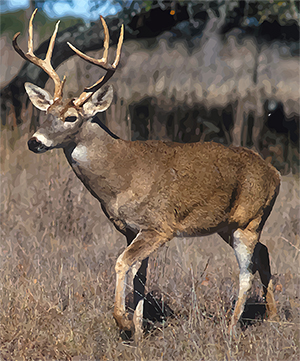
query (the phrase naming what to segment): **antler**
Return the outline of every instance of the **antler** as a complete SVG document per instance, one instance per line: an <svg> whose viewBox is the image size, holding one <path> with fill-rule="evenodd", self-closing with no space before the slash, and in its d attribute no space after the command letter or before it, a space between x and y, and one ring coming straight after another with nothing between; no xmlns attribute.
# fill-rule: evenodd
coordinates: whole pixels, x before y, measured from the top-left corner
<svg viewBox="0 0 300 361"><path fill-rule="evenodd" d="M55 29L51 38L46 56L44 60L40 59L34 55L33 50L33 20L38 9L35 9L31 16L29 23L29 28L28 33L29 31L28 42L28 52L24 53L20 48L17 43L17 39L21 33L19 32L14 35L12 44L16 52L23 58L38 66L45 71L54 82L55 83L54 100L62 99L63 92L63 88L65 81L66 77L64 76L63 80L61 81L58 75L53 68L51 64L51 59L54 46L55 40L57 34L60 21L56 23Z"/></svg>
<svg viewBox="0 0 300 361"><path fill-rule="evenodd" d="M79 56L83 59L90 63L98 66L105 70L106 70L106 74L90 87L85 88L81 95L77 99L73 101L74 105L78 106L82 106L92 95L95 92L103 86L113 75L118 65L120 60L121 50L123 42L124 32L124 27L122 23L116 52L116 56L113 64L108 64L109 35L108 28L105 21L102 16L100 16L101 20L104 30L104 53L102 59L96 59L89 56L83 53L76 48L68 42L68 44L73 51Z"/></svg>

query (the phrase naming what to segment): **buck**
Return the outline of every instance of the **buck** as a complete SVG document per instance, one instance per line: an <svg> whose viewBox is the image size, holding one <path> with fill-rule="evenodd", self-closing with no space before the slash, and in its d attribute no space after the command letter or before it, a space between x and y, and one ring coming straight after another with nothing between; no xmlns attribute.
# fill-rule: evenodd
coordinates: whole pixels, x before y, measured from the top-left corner
<svg viewBox="0 0 300 361"><path fill-rule="evenodd" d="M144 284L141 279L145 281L148 258L153 252L176 236L200 236L217 233L233 248L240 268L238 297L229 328L230 334L234 331L244 308L247 294L251 287L254 274L258 270L262 283L269 318L277 317L267 247L259 242L263 227L271 211L279 191L280 177L278 171L251 150L241 147L225 146L211 142L183 144L159 141L125 141L113 134L94 116L99 112L103 112L110 106L113 96L112 87L106 83L114 73L119 63L123 38L123 25L121 29L114 62L108 64L109 33L105 20L101 17L104 30L104 54L102 59L96 59L88 56L69 44L76 54L84 60L105 70L105 75L93 85L85 89L78 98L63 101L63 88L66 77L61 81L51 64L51 58L58 27L58 22L51 38L45 60L38 59L33 52L33 20L37 10L34 10L29 23L28 53L24 53L17 44L18 32L13 38L13 47L22 57L43 69L55 83L54 98L45 90L29 83L25 84L26 91L34 106L48 114L46 120L28 141L28 148L35 153L42 153L55 148L62 148L72 169L88 190L100 203L103 211L119 232L126 236L128 246L118 258L116 264L116 289L113 315L120 329L140 332L143 312ZM125 310L125 287L127 274L132 267L138 270L134 280L135 300L135 312L132 318Z"/></svg>

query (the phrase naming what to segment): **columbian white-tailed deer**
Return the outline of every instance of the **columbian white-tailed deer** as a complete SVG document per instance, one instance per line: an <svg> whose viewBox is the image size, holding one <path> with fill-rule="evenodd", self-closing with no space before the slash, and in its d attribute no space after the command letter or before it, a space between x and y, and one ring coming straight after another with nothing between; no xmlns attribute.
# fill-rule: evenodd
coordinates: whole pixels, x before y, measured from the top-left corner
<svg viewBox="0 0 300 361"><path fill-rule="evenodd" d="M100 122L95 120L94 115L105 110L110 106L114 91L106 83L114 73L119 63L123 38L122 26L114 62L108 63L109 34L105 21L101 18L105 33L103 58L99 60L87 56L69 44L76 54L85 60L106 70L106 74L90 88L86 88L78 98L62 101L65 78L61 81L51 64L51 57L58 28L58 23L51 38L45 60L38 59L33 53L33 21L36 9L29 22L28 52L24 53L17 44L19 33L14 36L13 47L22 57L43 69L55 82L54 98L45 90L29 83L24 84L32 104L47 114L47 119L28 141L28 148L35 153L42 153L54 148L62 148L71 167L92 195L98 199L105 214L114 225L127 239L128 246L118 258L116 265L116 285L114 317L120 329L141 331L144 291L148 256L175 236L201 236L217 233L234 249L240 269L238 297L229 329L233 331L243 311L247 295L252 283L254 273L258 271L262 281L269 317L276 317L276 312L267 247L259 242L262 229L272 209L279 190L280 174L253 151L240 147L227 147L214 143L200 143L182 144L158 141L124 141L113 134ZM125 308L125 288L127 272L133 267L140 267L134 280L135 310L133 321L127 314Z"/></svg>

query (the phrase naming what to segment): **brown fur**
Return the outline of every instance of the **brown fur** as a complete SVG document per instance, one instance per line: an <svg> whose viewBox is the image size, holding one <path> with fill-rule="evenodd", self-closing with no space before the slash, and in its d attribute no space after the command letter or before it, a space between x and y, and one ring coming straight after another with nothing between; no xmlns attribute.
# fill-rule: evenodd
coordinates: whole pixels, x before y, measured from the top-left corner
<svg viewBox="0 0 300 361"><path fill-rule="evenodd" d="M81 108L73 104L74 99L68 99L64 101L61 99L57 99L51 104L47 110L48 115L49 114L53 112L57 116L61 118L64 122L65 117L65 113L71 108L73 108L77 110L77 112L79 112Z"/></svg>
<svg viewBox="0 0 300 361"><path fill-rule="evenodd" d="M171 229L174 235L179 231L190 235L197 234L210 234L223 225L234 228L245 228L250 221L263 212L276 195L280 180L278 172L254 152L244 148L234 147L227 147L214 143L205 143L179 144L156 141L138 142L129 142L108 137L109 142L97 141L97 137L90 137L86 135L89 141L81 143L90 150L89 156L90 160L88 167L73 166L74 170L87 187L93 190L111 217L134 223L140 228L149 228L164 232L166 228Z"/></svg>

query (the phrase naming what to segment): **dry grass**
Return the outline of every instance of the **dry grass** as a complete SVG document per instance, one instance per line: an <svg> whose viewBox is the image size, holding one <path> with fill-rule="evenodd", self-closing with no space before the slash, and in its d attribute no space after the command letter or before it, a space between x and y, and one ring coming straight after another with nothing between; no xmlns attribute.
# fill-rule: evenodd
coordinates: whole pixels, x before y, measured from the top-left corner
<svg viewBox="0 0 300 361"><path fill-rule="evenodd" d="M276 297L281 322L257 321L239 331L239 338L231 342L226 331L233 303L237 299L238 267L231 248L216 236L191 239L175 239L157 252L151 259L149 267L148 290L157 289L167 304L174 310L175 316L163 324L159 324L145 336L137 347L132 343L122 341L112 316L115 276L113 267L117 257L125 247L125 239L115 230L102 213L96 200L84 189L67 164L61 151L52 151L42 155L35 155L27 150L26 137L22 137L12 151L8 142L8 135L4 130L1 140L1 217L0 292L1 297L0 318L0 351L2 360L194 360L299 360L299 247L299 182L295 176L284 176L281 192L272 214L265 227L262 240L269 248L272 268L275 278ZM251 297L257 301L261 296L260 280L256 277Z"/></svg>

